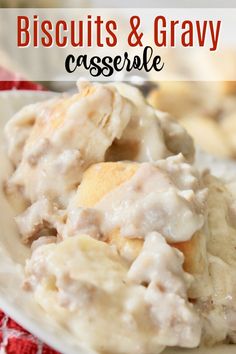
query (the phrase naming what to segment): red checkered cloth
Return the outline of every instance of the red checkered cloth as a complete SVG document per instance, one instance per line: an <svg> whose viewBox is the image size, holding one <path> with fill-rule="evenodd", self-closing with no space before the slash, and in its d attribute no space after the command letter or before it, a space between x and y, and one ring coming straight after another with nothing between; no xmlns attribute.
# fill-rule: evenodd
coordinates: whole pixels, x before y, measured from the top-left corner
<svg viewBox="0 0 236 354"><path fill-rule="evenodd" d="M42 342L20 326L6 315L0 310L0 354L14 354L58 354L58 353Z"/></svg>
<svg viewBox="0 0 236 354"><path fill-rule="evenodd" d="M0 354L60 354L52 349L37 338L24 329L0 310ZM20 79L20 77L0 67L0 90L9 90L13 89L24 90L44 90L43 86L24 80Z"/></svg>

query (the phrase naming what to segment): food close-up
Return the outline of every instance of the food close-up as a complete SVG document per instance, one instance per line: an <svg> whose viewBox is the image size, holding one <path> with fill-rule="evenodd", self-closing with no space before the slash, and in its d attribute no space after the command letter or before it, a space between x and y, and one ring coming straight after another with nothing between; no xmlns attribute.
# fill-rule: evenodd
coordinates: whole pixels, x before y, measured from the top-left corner
<svg viewBox="0 0 236 354"><path fill-rule="evenodd" d="M78 93L64 95L23 107L6 124L4 130L5 151L11 166L10 173L3 183L4 195L14 212L20 242L29 250L23 267L24 279L22 283L23 292L31 295L44 312L65 327L87 347L99 353L160 353L167 347L194 348L200 346L213 346L218 343L234 343L236 330L236 307L235 290L236 260L235 255L236 237L234 185L221 180L195 163L195 147L192 139L185 129L168 114L157 110L150 106L137 88L126 84L94 84L86 82L78 82ZM110 330L114 335L107 337Z"/></svg>

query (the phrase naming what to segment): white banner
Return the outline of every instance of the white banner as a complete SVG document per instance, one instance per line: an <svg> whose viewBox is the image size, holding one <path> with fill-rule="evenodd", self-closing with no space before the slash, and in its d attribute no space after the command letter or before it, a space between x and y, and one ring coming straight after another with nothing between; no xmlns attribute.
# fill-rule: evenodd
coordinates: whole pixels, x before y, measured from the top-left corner
<svg viewBox="0 0 236 354"><path fill-rule="evenodd" d="M207 8L136 8L118 8L106 9L102 8L66 9L16 9L0 9L0 66L14 67L24 77L36 81L74 81L80 77L90 80L106 81L123 80L132 80L137 77L143 80L192 80L207 81L236 80L236 9L232 8L219 9Z"/></svg>

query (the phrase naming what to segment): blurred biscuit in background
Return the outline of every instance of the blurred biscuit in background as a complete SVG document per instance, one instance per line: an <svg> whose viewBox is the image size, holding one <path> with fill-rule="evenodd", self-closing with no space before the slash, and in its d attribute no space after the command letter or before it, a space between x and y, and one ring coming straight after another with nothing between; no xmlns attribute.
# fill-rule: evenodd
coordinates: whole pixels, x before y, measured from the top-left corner
<svg viewBox="0 0 236 354"><path fill-rule="evenodd" d="M183 125L194 139L197 145L207 152L220 157L229 158L236 158L236 82L196 82L180 81L178 82L159 82L157 88L151 91L148 97L148 102L157 109L165 111L169 113L178 120L181 125Z"/></svg>
<svg viewBox="0 0 236 354"><path fill-rule="evenodd" d="M181 124L185 127L189 134L193 136L195 143L199 146L204 150L212 154L216 155L220 157L231 157L233 156L231 144L229 142L226 136L218 123L209 117L198 115L199 116L186 117L181 120Z"/></svg>

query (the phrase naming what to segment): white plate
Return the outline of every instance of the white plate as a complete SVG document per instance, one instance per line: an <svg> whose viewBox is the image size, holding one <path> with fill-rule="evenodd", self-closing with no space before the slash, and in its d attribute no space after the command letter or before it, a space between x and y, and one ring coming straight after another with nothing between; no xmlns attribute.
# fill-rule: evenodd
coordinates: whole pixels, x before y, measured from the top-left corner
<svg viewBox="0 0 236 354"><path fill-rule="evenodd" d="M0 290L0 308L20 324L36 336L57 350L65 354L96 354L72 336L69 331L58 324L53 319L48 317L45 313L34 301L32 294L25 292L21 287L23 276L23 265L29 252L28 248L21 244L13 219L13 213L4 196L0 187ZM7 120L18 110L24 105L49 98L51 97L52 93L47 93L24 91L7 91L0 93L0 185L5 180L11 169L4 152L3 139L3 127ZM171 349L166 350L165 354L229 354L235 354L236 350L236 346L218 346L211 349L199 349L195 350Z"/></svg>

